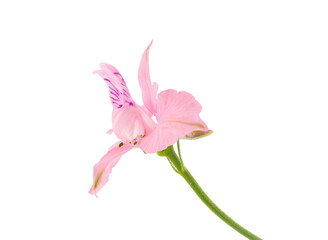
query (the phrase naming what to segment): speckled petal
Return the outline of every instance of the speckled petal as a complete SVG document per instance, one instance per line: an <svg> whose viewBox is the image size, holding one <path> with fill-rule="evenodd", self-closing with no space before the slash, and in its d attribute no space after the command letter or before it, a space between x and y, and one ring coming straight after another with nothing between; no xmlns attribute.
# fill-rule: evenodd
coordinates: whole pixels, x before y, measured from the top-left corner
<svg viewBox="0 0 328 240"><path fill-rule="evenodd" d="M110 95L110 99L114 109L120 108L127 105L134 105L134 102L130 94L125 82L123 78L116 68L110 65L105 63L101 63L100 66L101 70L97 70L93 73L99 74L104 80L108 86Z"/></svg>

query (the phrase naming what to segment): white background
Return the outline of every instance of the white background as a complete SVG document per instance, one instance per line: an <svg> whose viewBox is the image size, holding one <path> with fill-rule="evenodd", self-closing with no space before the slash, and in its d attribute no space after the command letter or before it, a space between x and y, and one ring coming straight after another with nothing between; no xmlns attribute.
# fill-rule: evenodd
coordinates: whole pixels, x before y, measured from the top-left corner
<svg viewBox="0 0 328 240"><path fill-rule="evenodd" d="M197 197L182 178L173 171L166 159L134 150L125 155L114 169L109 181L97 198L88 194L92 181L92 167L117 139L105 133L111 126L111 106L106 85L98 76L92 74L100 62L107 62L117 67L125 79L135 101L141 103L141 92L138 85L137 74L141 54L152 39L154 40L150 55L151 80L158 82L161 91L170 88L191 92L203 106L201 117L214 132L212 136L196 141L181 141L182 154L187 167L214 202L239 223L264 239L328 239L327 226L328 221L327 192L328 128L327 97L328 63L328 10L326 1L282 1L27 1L0 1L0 98L1 102L0 203L0 239L22 239L216 239L235 240L244 238L216 217Z"/></svg>

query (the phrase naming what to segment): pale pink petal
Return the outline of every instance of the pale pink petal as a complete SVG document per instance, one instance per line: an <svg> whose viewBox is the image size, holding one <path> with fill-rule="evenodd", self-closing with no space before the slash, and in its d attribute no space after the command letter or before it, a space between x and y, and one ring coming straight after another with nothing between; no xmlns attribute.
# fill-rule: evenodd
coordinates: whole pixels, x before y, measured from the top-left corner
<svg viewBox="0 0 328 240"><path fill-rule="evenodd" d="M144 105L142 105L141 108L146 114L148 116L151 118L153 115L151 112L149 112L148 108Z"/></svg>
<svg viewBox="0 0 328 240"><path fill-rule="evenodd" d="M133 140L144 135L145 135L145 130L144 126L139 109L135 106L131 106L127 105L129 106L125 106L120 109L114 109L112 115L112 122L113 130L116 136L120 139L125 142L128 142Z"/></svg>
<svg viewBox="0 0 328 240"><path fill-rule="evenodd" d="M204 125L204 122L200 119L199 114L201 111L202 107L194 97L190 93L182 91L178 92L172 89L168 89L158 94L157 109L156 116L158 123L166 121L179 120L179 121L192 122L198 123Z"/></svg>
<svg viewBox="0 0 328 240"><path fill-rule="evenodd" d="M113 133L113 129L109 129L106 133L110 135L111 134Z"/></svg>
<svg viewBox="0 0 328 240"><path fill-rule="evenodd" d="M123 107L119 109L114 109L112 115L112 122L113 130L116 136L125 142L133 142L144 136L148 134L155 129L156 125L155 123L139 105L135 104L131 106L129 105Z"/></svg>
<svg viewBox="0 0 328 240"><path fill-rule="evenodd" d="M150 75L149 70L149 49L152 44L152 41L144 52L142 56L139 68L138 77L140 87L142 91L142 95L143 101L149 112L150 112L154 115L156 112L156 96L158 88L158 87L157 83L151 83Z"/></svg>
<svg viewBox="0 0 328 240"><path fill-rule="evenodd" d="M155 130L140 140L137 146L147 153L152 153L160 151L173 144L179 139L184 137L194 131L208 131L206 124L200 119L199 114L201 111L201 106L192 95L186 92L178 92L175 90L167 90L162 92L158 95L156 116L158 124Z"/></svg>
<svg viewBox="0 0 328 240"><path fill-rule="evenodd" d="M125 144L123 145L119 142L115 144L109 149L109 150L94 167L93 178L93 183L91 188L89 191L90 194L97 194L98 191L107 183L109 176L112 171L113 166L114 167L121 157L124 154L133 148L133 146L129 144Z"/></svg>
<svg viewBox="0 0 328 240"><path fill-rule="evenodd" d="M114 108L120 108L126 105L131 105L135 104L130 94L125 82L123 78L116 68L110 65L105 63L101 63L100 66L101 70L97 70L93 72L99 74L104 80L108 86L109 88L110 97L112 104Z"/></svg>

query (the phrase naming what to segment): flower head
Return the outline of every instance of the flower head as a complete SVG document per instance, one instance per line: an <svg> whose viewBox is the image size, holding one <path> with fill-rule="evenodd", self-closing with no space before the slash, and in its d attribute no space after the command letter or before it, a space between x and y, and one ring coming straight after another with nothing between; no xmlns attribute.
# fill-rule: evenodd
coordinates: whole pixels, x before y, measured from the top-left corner
<svg viewBox="0 0 328 240"><path fill-rule="evenodd" d="M144 52L141 59L138 75L139 84L142 92L143 106L139 106L132 98L123 78L116 68L108 64L102 63L99 70L93 71L104 79L109 89L110 99L113 107L112 120L112 129L109 133L113 132L121 140L113 145L98 163L94 167L93 184L89 192L91 194L96 194L105 184L108 180L109 175L121 156L133 148L140 148L146 153L153 153L161 151L173 144L180 138L192 138L210 134L211 132L199 116L202 107L191 94L183 91L178 92L171 89L163 91L157 94L158 88L157 84L151 82L149 71L149 50L151 43ZM152 118L154 115L156 119L156 123Z"/></svg>

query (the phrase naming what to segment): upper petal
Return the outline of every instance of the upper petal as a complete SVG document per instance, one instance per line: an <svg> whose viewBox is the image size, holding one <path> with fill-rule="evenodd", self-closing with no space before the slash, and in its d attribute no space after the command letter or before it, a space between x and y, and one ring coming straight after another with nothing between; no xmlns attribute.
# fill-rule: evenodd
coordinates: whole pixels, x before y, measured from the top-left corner
<svg viewBox="0 0 328 240"><path fill-rule="evenodd" d="M144 52L142 56L139 68L138 77L140 87L142 91L142 95L143 101L149 112L150 112L154 115L156 112L156 96L158 88L158 87L157 83L151 83L150 75L149 70L149 49L152 44L152 41Z"/></svg>
<svg viewBox="0 0 328 240"><path fill-rule="evenodd" d="M120 108L124 106L125 105L133 105L134 103L125 82L123 78L119 72L116 68L110 65L105 63L101 63L100 66L101 70L97 70L93 72L99 74L105 81L109 88L110 97L112 104L114 108Z"/></svg>
<svg viewBox="0 0 328 240"><path fill-rule="evenodd" d="M162 92L158 95L156 116L158 124L155 130L143 138L138 145L142 150L148 153L152 153L160 151L175 143L179 139L194 131L208 131L206 124L200 119L199 114L201 111L201 106L193 96L186 92L179 92L170 89Z"/></svg>
<svg viewBox="0 0 328 240"><path fill-rule="evenodd" d="M94 167L93 178L93 183L91 188L89 191L90 194L97 194L98 191L107 183L109 176L112 171L113 166L114 167L121 157L124 154L133 148L133 146L129 144L125 144L121 146L119 141L118 143L114 144L108 151Z"/></svg>
<svg viewBox="0 0 328 240"><path fill-rule="evenodd" d="M156 116L158 123L166 121L180 121L184 122L197 123L200 125L202 125L201 128L206 128L205 123L200 119L199 114L201 111L202 107L194 97L190 93L183 91L178 92L172 89L168 89L158 94L157 108L157 112L155 116Z"/></svg>

